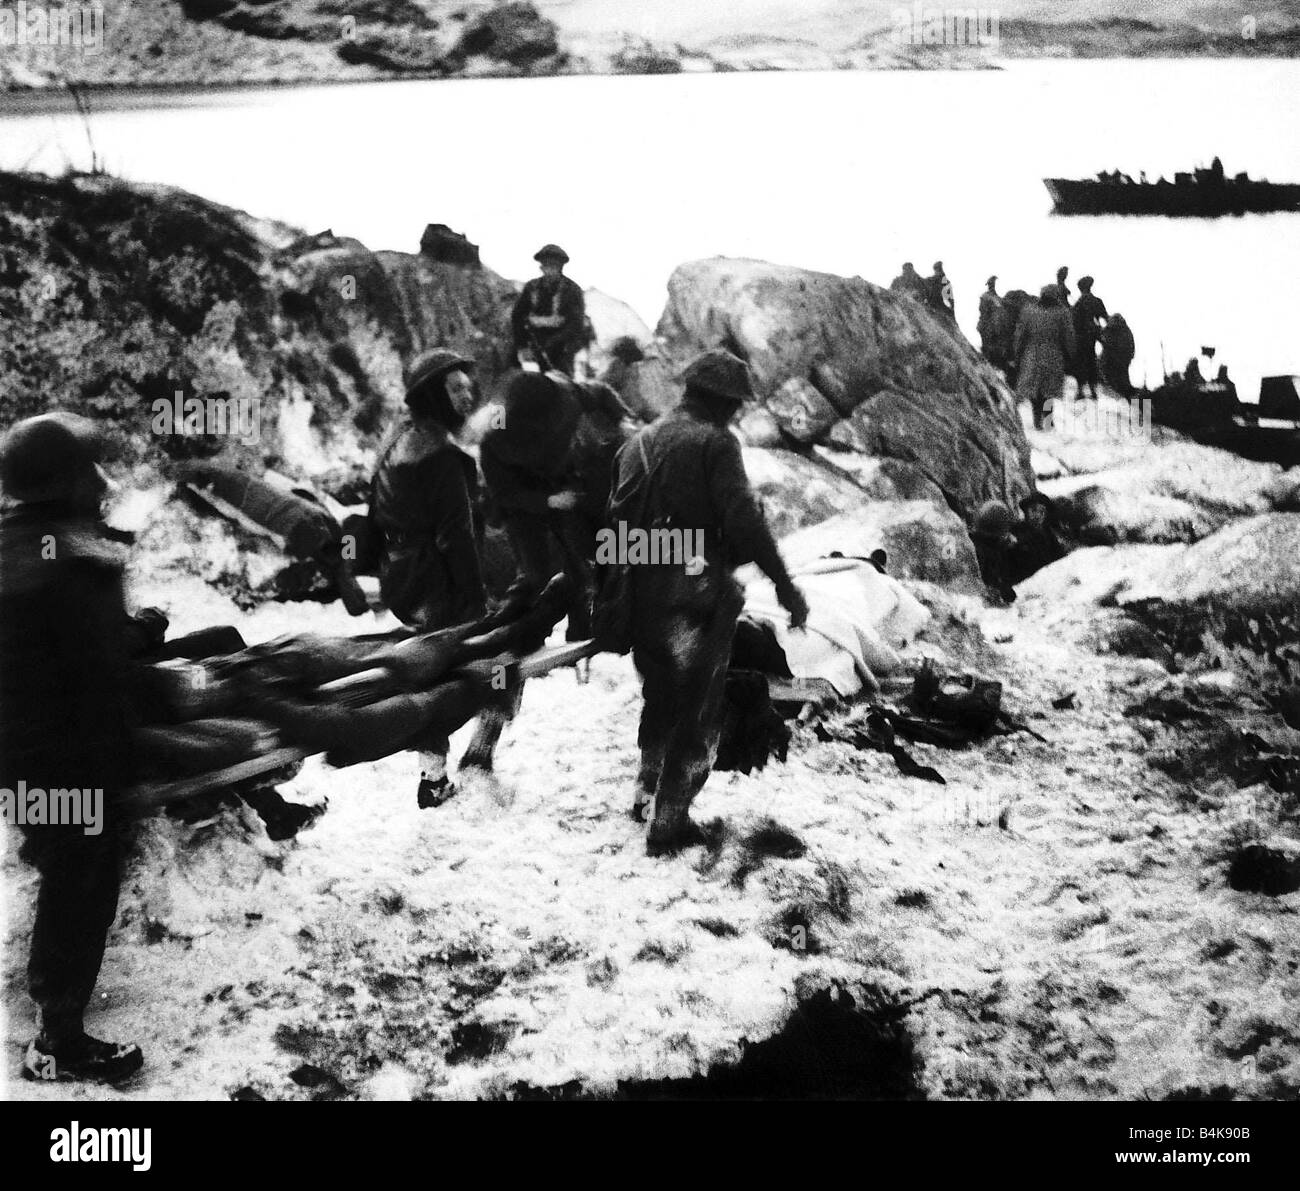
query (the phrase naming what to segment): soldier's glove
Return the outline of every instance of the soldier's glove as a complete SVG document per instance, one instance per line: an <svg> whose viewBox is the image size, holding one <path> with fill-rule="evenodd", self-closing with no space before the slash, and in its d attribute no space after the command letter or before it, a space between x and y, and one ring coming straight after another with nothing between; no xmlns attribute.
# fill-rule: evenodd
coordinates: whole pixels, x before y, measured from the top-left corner
<svg viewBox="0 0 1300 1191"><path fill-rule="evenodd" d="M780 604L788 613L790 628L799 630L805 626L809 612L809 607L800 589L792 581L788 581L777 589L777 597Z"/></svg>

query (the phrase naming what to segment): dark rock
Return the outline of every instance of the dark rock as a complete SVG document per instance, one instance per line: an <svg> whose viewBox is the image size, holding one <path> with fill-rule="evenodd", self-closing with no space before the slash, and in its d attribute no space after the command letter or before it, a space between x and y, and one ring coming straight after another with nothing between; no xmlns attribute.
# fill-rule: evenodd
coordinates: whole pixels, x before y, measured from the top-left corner
<svg viewBox="0 0 1300 1191"><path fill-rule="evenodd" d="M1234 854L1229 865L1228 880L1230 887L1237 891L1261 893L1275 897L1300 891L1300 857L1290 850L1282 850L1262 844L1248 844Z"/></svg>
<svg viewBox="0 0 1300 1191"><path fill-rule="evenodd" d="M354 38L343 40L337 49L338 56L346 63L372 65L396 72L428 73L454 70L458 64L448 58L444 45L436 36L385 31L364 33Z"/></svg>
<svg viewBox="0 0 1300 1191"><path fill-rule="evenodd" d="M542 18L532 3L512 2L497 5L467 24L456 46L457 52L466 56L481 55L515 66L528 67L559 52L558 31L554 22Z"/></svg>
<svg viewBox="0 0 1300 1191"><path fill-rule="evenodd" d="M452 231L446 224L428 224L420 240L420 252L434 261L452 264L478 266L480 262L479 246L469 241L464 234Z"/></svg>
<svg viewBox="0 0 1300 1191"><path fill-rule="evenodd" d="M214 19L231 10L237 6L239 0L181 0L181 10L188 19L199 21Z"/></svg>

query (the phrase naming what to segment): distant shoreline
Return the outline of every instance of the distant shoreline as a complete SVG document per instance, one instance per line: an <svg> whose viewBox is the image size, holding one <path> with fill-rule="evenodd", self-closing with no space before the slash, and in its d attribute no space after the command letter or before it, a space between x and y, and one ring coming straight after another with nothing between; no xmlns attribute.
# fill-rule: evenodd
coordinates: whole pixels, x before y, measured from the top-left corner
<svg viewBox="0 0 1300 1191"><path fill-rule="evenodd" d="M76 109L73 90L92 96L141 100L138 105L122 103L120 108L154 106L153 100L193 99L196 105L217 96L254 92L415 82L504 82L612 77L659 77L668 72L644 72L570 69L546 73L467 73L453 76L435 71L332 77L237 78L206 83L162 81L119 82L50 80L40 85L20 86L0 84L0 116L56 108ZM1172 51L1137 55L1075 54L1015 54L977 64L949 62L933 65L882 64L857 67L840 66L774 67L670 72L674 74L735 74L774 73L796 75L862 73L945 73L998 72L1021 62L1092 63L1158 61L1238 61L1256 59L1287 61L1300 59L1300 54L1271 53L1205 54Z"/></svg>
<svg viewBox="0 0 1300 1191"><path fill-rule="evenodd" d="M665 3L662 17L622 11L615 0L537 0L502 4L499 0L425 0L379 9L341 34L334 8L314 0L189 0L176 7L138 8L132 0L102 0L104 16L94 49L82 52L80 39L68 45L0 44L0 96L48 94L71 86L91 94L184 94L363 82L748 72L997 70L1017 61L1300 59L1300 19L1276 18L1264 30L1245 32L1226 10L1204 26L1201 8L1159 22L1117 13L1105 0L1069 18L1041 19L1019 0L988 10L933 4L904 4L857 5L844 14L832 3L807 1L806 19L795 19L801 0L790 0L790 9L764 4L747 20L745 3L737 0L730 17L703 24L694 6ZM954 26L938 44L920 44L921 25L902 35L890 20L909 7L922 13L989 13L991 25Z"/></svg>

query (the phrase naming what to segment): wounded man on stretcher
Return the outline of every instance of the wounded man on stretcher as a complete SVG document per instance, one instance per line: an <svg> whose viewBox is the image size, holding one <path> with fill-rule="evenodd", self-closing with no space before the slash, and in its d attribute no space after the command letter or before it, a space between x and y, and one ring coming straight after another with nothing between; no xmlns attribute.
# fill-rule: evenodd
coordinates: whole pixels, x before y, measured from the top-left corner
<svg viewBox="0 0 1300 1191"><path fill-rule="evenodd" d="M330 765L345 766L419 748L427 738L448 735L485 711L507 719L515 710L523 671L536 674L584 655L585 643L539 655L552 629L566 614L570 597L569 580L557 574L529 608L507 605L477 621L422 635L403 630L355 638L296 633L228 654L166 661L142 667L142 710L147 724L136 733L143 781L128 794L138 814L218 789L265 788L308 754L324 753Z"/></svg>

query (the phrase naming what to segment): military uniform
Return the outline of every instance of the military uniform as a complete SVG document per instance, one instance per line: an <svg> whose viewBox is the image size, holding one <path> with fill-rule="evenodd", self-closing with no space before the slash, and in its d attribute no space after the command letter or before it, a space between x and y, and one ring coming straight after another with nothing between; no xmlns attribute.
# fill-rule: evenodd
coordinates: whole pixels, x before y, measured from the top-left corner
<svg viewBox="0 0 1300 1191"><path fill-rule="evenodd" d="M485 481L497 513L505 527L516 561L516 576L508 599L524 605L532 602L555 572L554 557L558 552L564 572L572 579L574 595L569 611L568 639L577 640L590 636L591 576L579 511L552 508L549 498L565 490L578 490L573 447L582 409L575 391L567 379L520 372L513 377L504 396L503 424L487 433L480 447L480 457Z"/></svg>
<svg viewBox="0 0 1300 1191"><path fill-rule="evenodd" d="M1081 279L1080 284L1082 292L1071 310L1076 345L1075 372L1081 397L1085 386L1091 386L1095 397L1098 377L1097 345L1101 336L1101 323L1108 317L1105 305L1084 283L1092 279Z"/></svg>
<svg viewBox="0 0 1300 1191"><path fill-rule="evenodd" d="M997 278L990 278L986 290L979 298L979 314L976 328L981 340L981 352L988 360L996 365L1000 365L1005 361L999 349L997 331L1003 300L993 287Z"/></svg>
<svg viewBox="0 0 1300 1191"><path fill-rule="evenodd" d="M925 281L925 300L932 309L955 322L955 302L953 290L950 280L942 268L940 263L936 262L934 272Z"/></svg>
<svg viewBox="0 0 1300 1191"><path fill-rule="evenodd" d="M607 522L633 529L669 528L691 531L683 540L700 545L703 556L688 568L681 558L631 568L633 660L642 678L644 702L639 731L638 806L653 797L655 810L647 842L652 855L692 841L688 809L705 782L715 759L721 725L727 666L743 596L732 570L753 561L770 577L787 609L803 606L745 475L739 443L693 387L733 387L737 369L748 380L744 365L726 352L709 352L687 371L688 394L674 410L633 437L619 453Z"/></svg>
<svg viewBox="0 0 1300 1191"><path fill-rule="evenodd" d="M54 414L17 424L0 447L0 483L17 505L0 516L0 788L102 791L101 831L88 835L85 824L25 825L22 853L41 873L29 955L29 989L41 1012L41 1037L29 1047L25 1076L88 1075L108 1079L128 1074L141 1064L140 1049L98 1042L84 1034L83 1017L100 970L108 931L116 915L122 855L120 797L134 775L129 653L133 642L122 589L126 549L88 508L84 492L74 500L61 481L63 471L93 476L98 447L92 423L72 415Z"/></svg>
<svg viewBox="0 0 1300 1191"><path fill-rule="evenodd" d="M926 300L926 280L916 272L909 262L904 268L903 272L893 279L890 286L891 291L904 294L908 294L920 300Z"/></svg>
<svg viewBox="0 0 1300 1191"><path fill-rule="evenodd" d="M1018 368L1017 391L1018 398L1030 401L1036 428L1041 426L1046 402L1060 400L1067 362L1071 360L1075 348L1073 328L1069 310L1055 303L1055 287L1046 287L1038 303L1029 302L1022 308L1015 333L1012 354Z"/></svg>
<svg viewBox="0 0 1300 1191"><path fill-rule="evenodd" d="M585 345L587 334L585 299L581 287L561 273L534 278L526 283L512 310L512 330L516 350L535 350L544 354L543 366L572 376L577 352ZM540 262L554 261L562 265L568 262L568 256L557 245L546 245L533 257Z"/></svg>
<svg viewBox="0 0 1300 1191"><path fill-rule="evenodd" d="M485 603L474 511L478 488L477 468L472 458L452 441L445 430L406 420L383 449L372 485L371 511L376 524L383 532L386 544L380 567L381 592L389 608L406 623L425 630L473 620L482 614Z"/></svg>

